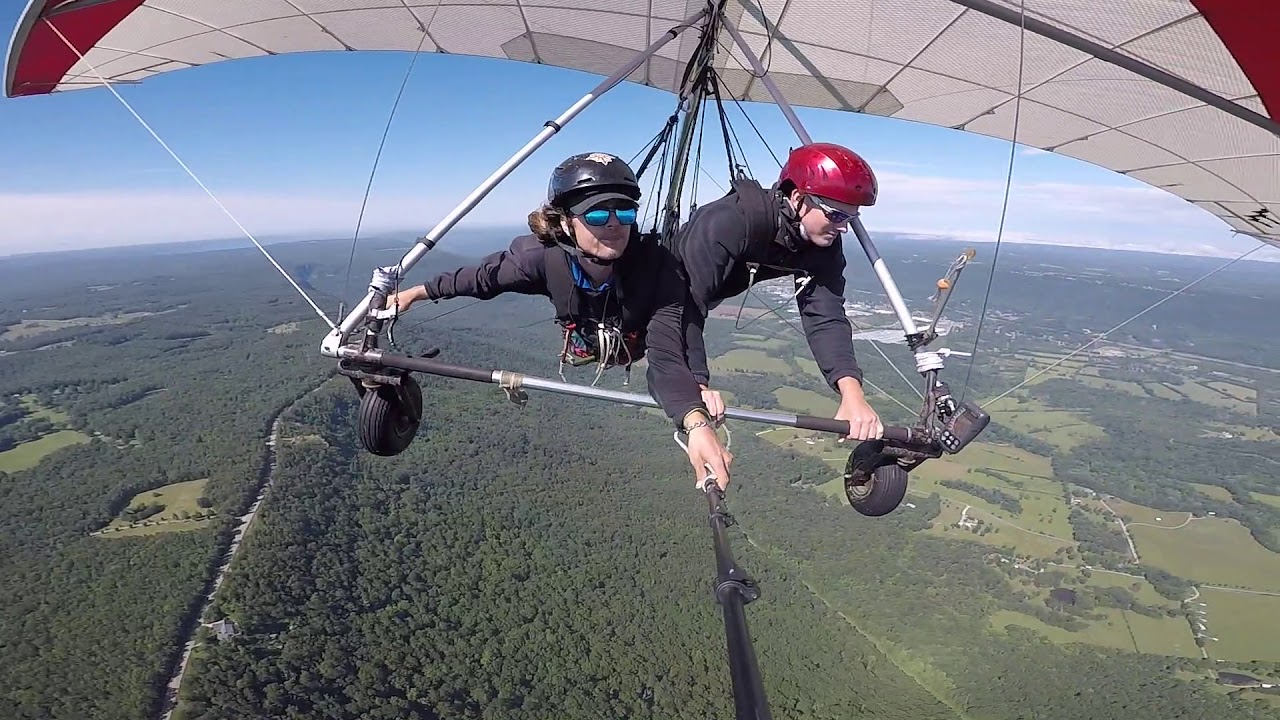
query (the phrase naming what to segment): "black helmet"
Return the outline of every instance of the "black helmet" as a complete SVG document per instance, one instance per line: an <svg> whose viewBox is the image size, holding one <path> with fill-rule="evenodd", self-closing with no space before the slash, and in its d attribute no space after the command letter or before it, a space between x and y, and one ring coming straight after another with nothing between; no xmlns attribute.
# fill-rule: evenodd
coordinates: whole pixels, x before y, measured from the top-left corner
<svg viewBox="0 0 1280 720"><path fill-rule="evenodd" d="M635 173L624 160L614 155L600 152L594 152L574 155L564 160L553 170L548 187L547 202L550 206L574 212L581 203L589 198L593 203L609 199L625 199L638 202L642 193Z"/></svg>

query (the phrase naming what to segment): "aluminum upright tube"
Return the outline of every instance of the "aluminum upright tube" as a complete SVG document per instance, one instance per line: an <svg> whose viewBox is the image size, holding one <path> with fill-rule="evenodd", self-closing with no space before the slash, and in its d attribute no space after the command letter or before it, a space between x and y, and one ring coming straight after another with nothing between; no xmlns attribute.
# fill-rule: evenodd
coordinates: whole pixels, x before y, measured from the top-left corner
<svg viewBox="0 0 1280 720"><path fill-rule="evenodd" d="M790 124L803 144L810 144L812 140L790 105L772 80L763 66L758 56L753 52L732 22L725 19L722 24L729 33L736 44L746 57L756 78L763 84Z"/></svg>
<svg viewBox="0 0 1280 720"><path fill-rule="evenodd" d="M859 218L855 217L850 222L851 227L858 238L906 334L911 336L918 331L903 298L886 265L862 224ZM723 25L729 33L750 64L755 75L765 87L792 127L803 144L810 144L812 140L791 106L771 79L757 56L750 48L735 26L726 20Z"/></svg>
<svg viewBox="0 0 1280 720"><path fill-rule="evenodd" d="M552 121L548 121L539 133L484 181L407 252L398 264L398 276L403 277L439 240L450 229L485 197L523 161L598 98L621 82L678 35L701 20L709 12L705 7L669 30ZM374 295L371 290L352 310L337 329L328 334L322 345L322 354L337 358L337 349L366 316Z"/></svg>
<svg viewBox="0 0 1280 720"><path fill-rule="evenodd" d="M891 305L906 335L910 336L916 334L918 330L901 294L888 268L862 223L860 218L855 216L850 222L851 227L858 239L877 277L884 289Z"/></svg>

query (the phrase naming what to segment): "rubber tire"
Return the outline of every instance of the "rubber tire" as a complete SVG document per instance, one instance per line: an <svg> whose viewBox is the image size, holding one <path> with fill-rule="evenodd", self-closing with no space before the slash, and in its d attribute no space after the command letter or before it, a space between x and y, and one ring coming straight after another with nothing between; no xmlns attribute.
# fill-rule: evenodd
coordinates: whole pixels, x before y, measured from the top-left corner
<svg viewBox="0 0 1280 720"><path fill-rule="evenodd" d="M863 515L873 517L883 516L897 509L905 497L909 480L909 476L905 469L895 463L875 468L872 481L862 487L870 486L870 491L857 500L845 489L853 508Z"/></svg>
<svg viewBox="0 0 1280 720"><path fill-rule="evenodd" d="M866 443L853 451L846 467L846 475L851 474L858 460L880 462L872 472L870 480L860 485L845 482L846 497L852 507L863 516L876 517L885 515L896 509L905 497L909 481L909 472L895 461L884 456L874 457L883 444ZM862 457L858 458L861 450Z"/></svg>
<svg viewBox="0 0 1280 720"><path fill-rule="evenodd" d="M412 443L420 426L422 414L422 395L420 387L412 375L407 374L402 377L403 388L412 403L411 407L405 408L400 395L402 390L393 385L381 384L365 392L361 400L358 418L359 437L362 445L368 452L378 456L388 457L400 454Z"/></svg>

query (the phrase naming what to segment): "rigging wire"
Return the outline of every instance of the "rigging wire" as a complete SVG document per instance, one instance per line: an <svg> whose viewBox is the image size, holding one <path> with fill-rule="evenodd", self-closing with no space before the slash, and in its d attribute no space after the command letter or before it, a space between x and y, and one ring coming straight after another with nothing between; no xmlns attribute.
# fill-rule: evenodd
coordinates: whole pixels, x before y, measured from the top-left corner
<svg viewBox="0 0 1280 720"><path fill-rule="evenodd" d="M723 107L723 102L717 86L715 97L720 113L720 119L725 132L726 153L728 154L732 178L734 153L730 140L737 145L748 174L754 175L746 158L746 154L734 127ZM917 397L923 399L923 393L884 351L879 344L870 340L866 340L906 384ZM737 106L740 112L755 132L757 136L773 158L780 169L783 165L781 161L759 129L738 100L730 96ZM755 293L754 288L749 287L746 292L766 305L770 310L763 315L776 314L786 320L778 311L783 307L769 308L769 303ZM903 403L878 388L875 388L901 406L906 407ZM747 68L734 58L741 68L750 73L754 72L749 68ZM762 315L749 322L748 326L763 317ZM718 40L722 49L728 51L723 42ZM712 72L718 81L718 74L713 68Z"/></svg>
<svg viewBox="0 0 1280 720"><path fill-rule="evenodd" d="M731 98L743 116L748 122L777 165L781 168L783 164L766 140L761 132L744 108L739 100L731 97Z"/></svg>
<svg viewBox="0 0 1280 720"><path fill-rule="evenodd" d="M862 382L875 390L905 410L909 415L914 416L918 414L918 409L912 408L903 403L872 382L864 378ZM788 324L795 331L803 335L803 331L795 325L791 319L780 315L784 322Z"/></svg>
<svg viewBox="0 0 1280 720"><path fill-rule="evenodd" d="M339 316L344 315L345 300L349 290L349 282L359 235L371 190L392 123L423 46L429 35L430 20L427 25L421 27L422 35L407 67L386 122L375 156L366 186L355 228L343 285L342 300L339 305Z"/></svg>
<svg viewBox="0 0 1280 720"><path fill-rule="evenodd" d="M1201 282L1268 246L1264 241L1258 245L1210 271L1120 323L1068 354L1004 392L981 405L984 408L1000 400L1066 361L1070 358L1090 347L1131 322L1139 318L1164 303L1188 290Z"/></svg>
<svg viewBox="0 0 1280 720"><path fill-rule="evenodd" d="M485 301L482 299L477 299L452 309L424 319L402 330L402 332L408 332L420 327L427 323L473 306Z"/></svg>
<svg viewBox="0 0 1280 720"><path fill-rule="evenodd" d="M651 138L632 155L630 160L626 161L628 165L634 165L637 158L648 152L649 155L645 157L645 164L648 164L658 150L658 146L667 142L668 138L671 134L672 123L669 119L667 124ZM452 315L475 305L478 305L485 300L476 299L438 314L422 319L406 328L402 328L402 333L412 332L424 325L444 317L446 315ZM662 177L662 166L666 160L666 149L663 149L663 154L659 159L659 172L657 177L654 182L657 183L657 178ZM523 325L515 329L523 329L532 327L532 325L548 322L548 320L536 320L528 325ZM401 93L405 89L402 82L401 89ZM638 171L643 174L644 166ZM355 245L352 245L352 251L355 251ZM412 62L410 65L410 72L412 72ZM406 74L406 83L408 80L408 72ZM387 121L390 128L390 117ZM396 113L393 107L392 114ZM384 132L383 138L387 137ZM421 43L418 48L421 49ZM549 318L551 321L555 318ZM426 34L424 31L424 39ZM399 98L397 95L397 103Z"/></svg>
<svg viewBox="0 0 1280 720"><path fill-rule="evenodd" d="M696 146L696 154L693 160L693 165L697 171L703 170L702 159L703 140L706 123L706 116L707 106L704 101L700 106L700 117L698 123L698 136ZM698 192L700 173L695 171L690 179L690 185L687 197L690 217L697 207Z"/></svg>
<svg viewBox="0 0 1280 720"><path fill-rule="evenodd" d="M633 155L627 165L633 165L642 154L649 153L646 163L654 157L659 145L664 145L662 154L659 158L659 167L654 182L655 186L664 175L665 163L669 146L669 138L673 124L669 119L667 124ZM470 302L426 318L404 328L399 332L404 333L412 332L426 324L452 314L467 309L486 300L480 299L475 299ZM554 317L513 328L523 329L555 319Z"/></svg>
<svg viewBox="0 0 1280 720"><path fill-rule="evenodd" d="M1026 23L1025 0L1019 0L1020 20L1019 49L1016 93L1014 99L1014 111L1013 126L1010 139L1009 156L1001 211L991 269L979 317L965 378L960 395L960 402L964 402L970 383L991 294L1006 221L1016 154L1023 86L1025 55Z"/></svg>
<svg viewBox="0 0 1280 720"><path fill-rule="evenodd" d="M177 163L261 252L323 320L332 329L337 329L336 325L306 292L279 264L258 240L239 221L189 167L101 74L48 18L43 18L44 22L93 73L98 79Z"/></svg>
<svg viewBox="0 0 1280 720"><path fill-rule="evenodd" d="M740 101L731 95L731 99L752 128L761 142L780 168L784 165L748 114ZM764 77L756 75L753 69L743 65L741 61L736 58L722 39L716 40L729 57L733 58L742 70L752 77ZM765 74L768 74L768 66L765 66ZM728 122L726 116L723 121ZM745 159L745 150L743 153Z"/></svg>

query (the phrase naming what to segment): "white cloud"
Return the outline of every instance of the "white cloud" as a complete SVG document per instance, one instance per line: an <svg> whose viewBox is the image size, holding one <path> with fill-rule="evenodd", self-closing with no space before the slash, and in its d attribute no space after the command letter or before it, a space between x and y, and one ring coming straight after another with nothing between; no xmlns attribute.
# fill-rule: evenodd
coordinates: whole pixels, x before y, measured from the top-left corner
<svg viewBox="0 0 1280 720"><path fill-rule="evenodd" d="M1169 193L1146 186L1093 185L1042 181L1020 182L1015 179L1002 240L1009 242L1037 243L1230 257L1251 248L1254 240L1233 235L1223 222ZM66 193L0 193L0 255L19 253L236 236L242 232L201 190L90 191ZM880 202L863 213L868 230L951 237L970 242L995 241L1004 189L1003 180L968 179L895 171L880 172ZM219 192L219 199L250 232L261 236L305 233L344 236L354 231L361 193L305 193ZM425 189L421 194L374 192L370 198L361 232L414 229L425 232L466 193L446 197ZM538 196L516 182L499 186L465 221L490 225L522 223ZM707 202L723 193L709 182L701 184L700 201ZM1280 260L1280 250L1266 249L1250 258Z"/></svg>
<svg viewBox="0 0 1280 720"><path fill-rule="evenodd" d="M186 191L93 191L62 193L0 193L0 218L5 219L0 237L0 255L240 236L245 234L202 190ZM335 194L215 192L216 196L238 223L255 236L308 233L348 235L354 231L362 199L360 194ZM461 198L450 198L372 193L361 225L362 233L419 227L424 233ZM503 198L495 191L481 207L487 210L492 202L501 207ZM528 210L521 204L512 218L523 218Z"/></svg>
<svg viewBox="0 0 1280 720"><path fill-rule="evenodd" d="M914 168L921 169L929 166L923 163L906 161L896 159L868 158L866 159L871 166L879 171L878 169L883 167L900 168Z"/></svg>
<svg viewBox="0 0 1280 720"><path fill-rule="evenodd" d="M1235 235L1229 226L1205 211L1168 192L1148 186L1097 185L1042 181L1020 182L1014 177L1002 241L1232 257L1254 246L1254 239ZM1003 181L944 177L887 172L880 175L880 203L864 212L864 222L869 229L934 236L942 235L970 241L993 242L998 234L1005 185ZM1280 260L1280 251L1268 248L1251 255L1251 259Z"/></svg>

